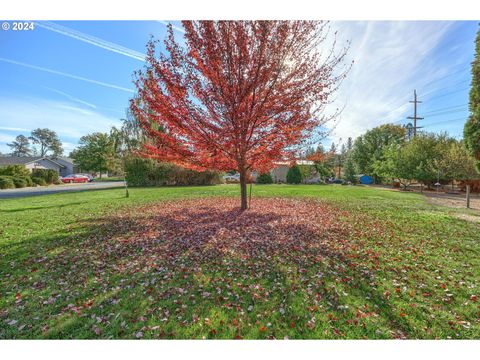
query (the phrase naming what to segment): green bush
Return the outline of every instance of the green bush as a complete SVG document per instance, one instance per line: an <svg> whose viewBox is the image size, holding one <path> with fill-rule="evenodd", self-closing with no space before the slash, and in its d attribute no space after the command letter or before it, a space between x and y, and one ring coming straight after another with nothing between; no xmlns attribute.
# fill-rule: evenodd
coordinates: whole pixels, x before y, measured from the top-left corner
<svg viewBox="0 0 480 360"><path fill-rule="evenodd" d="M258 184L271 184L273 183L273 179L270 173L262 173L257 177L256 182Z"/></svg>
<svg viewBox="0 0 480 360"><path fill-rule="evenodd" d="M29 177L30 175L30 171L22 165L6 165L8 166L4 166L0 167L0 175L5 175L15 177Z"/></svg>
<svg viewBox="0 0 480 360"><path fill-rule="evenodd" d="M53 169L34 169L32 172L32 177L42 178L47 184L53 184L57 182L58 182L59 178L57 171Z"/></svg>
<svg viewBox="0 0 480 360"><path fill-rule="evenodd" d="M287 183L292 184L300 184L302 181L302 175L299 167L297 166L299 165L295 165L291 167L290 167L287 173L286 178Z"/></svg>
<svg viewBox="0 0 480 360"><path fill-rule="evenodd" d="M25 176L27 177L22 177L25 181L26 182L26 186L29 187L33 186L33 182L31 176Z"/></svg>
<svg viewBox="0 0 480 360"><path fill-rule="evenodd" d="M12 177L10 176L9 176L4 175L0 176L0 189L10 189L15 188L15 185Z"/></svg>
<svg viewBox="0 0 480 360"><path fill-rule="evenodd" d="M214 171L209 171L199 172L182 168L177 166L173 166L171 170L172 174L170 179L173 184L178 186L199 185L212 185L221 183L220 174Z"/></svg>
<svg viewBox="0 0 480 360"><path fill-rule="evenodd" d="M32 180L34 184L41 186L46 186L47 184L45 180L43 178L39 177L32 177Z"/></svg>
<svg viewBox="0 0 480 360"><path fill-rule="evenodd" d="M211 185L221 183L220 174L214 171L208 171L200 172L189 170L167 163L161 163L151 159L133 158L125 160L125 165L126 179L129 186L157 186L180 185Z"/></svg>
<svg viewBox="0 0 480 360"><path fill-rule="evenodd" d="M298 167L300 171L302 181L308 180L313 178L318 177L318 173L316 169L315 165L298 165Z"/></svg>
<svg viewBox="0 0 480 360"><path fill-rule="evenodd" d="M26 182L25 178L19 177L14 177L13 180L16 189L17 188L23 188L27 186L27 180Z"/></svg>

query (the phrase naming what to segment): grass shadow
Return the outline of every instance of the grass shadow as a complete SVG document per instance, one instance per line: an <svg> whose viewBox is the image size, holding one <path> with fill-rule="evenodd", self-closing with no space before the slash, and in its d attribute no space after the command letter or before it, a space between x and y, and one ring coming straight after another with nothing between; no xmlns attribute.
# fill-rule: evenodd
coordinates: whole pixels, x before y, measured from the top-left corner
<svg viewBox="0 0 480 360"><path fill-rule="evenodd" d="M0 337L10 338L21 337L87 338L99 336L93 329L104 327L102 334L118 337L132 337L147 326L135 319L150 316L156 323L167 317L163 331L179 337L209 335L230 336L232 329L213 333L197 326L194 320L184 323L185 319L210 313L213 308L226 309L229 323L238 318L255 323L258 312L249 312L250 306L272 312L271 305L264 298L268 292L276 305L285 307L288 316L271 315L275 320L277 335L289 329L293 320L303 329L308 329L305 310L296 303L321 304L328 313L340 314L346 301L338 292L339 278L349 278L341 287L374 308L392 330L408 336L414 333L407 320L400 317L378 289L375 272L364 265L351 260L347 229L341 225L337 214L315 202L304 209L302 203L281 200L279 209L269 208L253 209L242 213L234 207L223 209L214 204L222 199L189 206L160 205L141 212L136 211L77 223L73 236L58 235L29 239L25 246L13 246L7 249L8 255L3 257L0 273L7 280L2 291L11 294L24 289L29 295L29 300L20 310L11 295L0 315ZM38 312L41 318L23 335L4 323L15 316L31 317ZM312 329L297 333L297 337L323 337ZM245 332L252 337L264 337L263 333L254 332L260 326L252 325ZM122 324L129 321L132 325L128 330ZM23 259L12 266L13 259ZM92 298L93 305L85 306ZM311 215L311 211L319 211L317 215ZM174 206L167 211L164 206Z"/></svg>

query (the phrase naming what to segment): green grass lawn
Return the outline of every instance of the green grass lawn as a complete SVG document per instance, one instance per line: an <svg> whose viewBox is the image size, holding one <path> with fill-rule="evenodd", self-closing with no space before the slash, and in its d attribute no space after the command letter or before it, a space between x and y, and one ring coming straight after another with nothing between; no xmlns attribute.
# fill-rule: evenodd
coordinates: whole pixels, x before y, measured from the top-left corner
<svg viewBox="0 0 480 360"><path fill-rule="evenodd" d="M107 177L99 178L99 177L94 179L95 182L101 182L118 181L124 181L124 177Z"/></svg>
<svg viewBox="0 0 480 360"><path fill-rule="evenodd" d="M233 252L218 254L214 248L205 250L205 258L199 258L190 248L181 253L165 249L161 224L166 224L162 205L166 201L174 207L188 199L212 198L219 204L239 195L238 184L204 187L133 188L125 199L123 189L104 190L0 200L0 338L305 338L343 339L436 338L480 339L480 308L476 297L480 295L480 224L458 219L458 211L428 204L421 195L363 187L302 185L263 185L254 187L252 219L254 223L256 200L262 198L286 198L308 203L314 210L318 203L319 217L335 224L332 234L311 233L310 249L294 249L288 254L276 253L265 262L265 254L246 257ZM181 226L199 226L210 218L193 218ZM316 247L317 237L326 244L324 248ZM222 231L222 241L228 241L229 232ZM168 244L175 246L176 239L170 239ZM329 211L337 215L329 219ZM170 221L180 221L173 215Z"/></svg>

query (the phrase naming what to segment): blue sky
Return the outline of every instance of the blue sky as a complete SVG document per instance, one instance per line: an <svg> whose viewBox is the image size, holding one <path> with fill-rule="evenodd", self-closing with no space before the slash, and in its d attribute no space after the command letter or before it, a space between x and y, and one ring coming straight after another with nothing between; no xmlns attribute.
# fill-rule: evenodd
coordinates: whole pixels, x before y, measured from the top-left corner
<svg viewBox="0 0 480 360"><path fill-rule="evenodd" d="M33 31L0 31L0 152L9 152L7 145L18 134L28 135L33 128L49 127L59 134L67 153L75 147L80 136L96 131L107 131L111 125L118 125L133 93L132 73L143 66L142 56L150 34L163 39L167 30L163 21L56 21L37 23ZM405 123L404 118L412 113L412 105L408 103L415 88L423 103L419 105L419 116L426 116L422 123L427 131L448 131L452 136L461 137L464 121L468 114L467 106L470 81L470 63L473 57L475 34L478 28L477 22L333 22L332 27L337 30L339 43L353 42L347 57L356 61L330 109L346 106L336 124L326 124L333 128L331 136L324 141L325 145L359 135L368 129L388 122ZM180 24L173 22L178 28L177 37L182 37Z"/></svg>

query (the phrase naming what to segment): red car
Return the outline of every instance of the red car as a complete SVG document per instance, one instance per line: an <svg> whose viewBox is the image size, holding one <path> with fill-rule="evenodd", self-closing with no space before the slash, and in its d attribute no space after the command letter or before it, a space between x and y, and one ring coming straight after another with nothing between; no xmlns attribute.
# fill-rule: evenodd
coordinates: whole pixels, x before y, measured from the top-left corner
<svg viewBox="0 0 480 360"><path fill-rule="evenodd" d="M74 175L70 175L63 177L61 177L61 181L64 183L86 183L90 180L89 179L87 176L81 175L76 174L78 175L72 174Z"/></svg>

